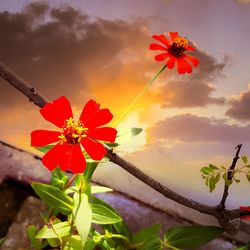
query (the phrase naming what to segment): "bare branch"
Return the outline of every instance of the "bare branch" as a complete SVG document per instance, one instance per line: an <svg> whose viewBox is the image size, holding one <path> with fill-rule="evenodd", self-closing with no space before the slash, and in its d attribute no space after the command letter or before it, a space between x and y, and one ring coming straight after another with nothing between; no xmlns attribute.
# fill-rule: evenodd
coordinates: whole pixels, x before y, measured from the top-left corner
<svg viewBox="0 0 250 250"><path fill-rule="evenodd" d="M235 149L237 149L235 156L233 159L232 163L230 167L227 175L227 178L230 182L232 179L234 174L233 170L235 169L237 162L239 158L239 154L242 146L242 144L238 144L240 145L237 145ZM225 203L228 196L229 185L225 182L223 195L219 206L223 209L225 208Z"/></svg>
<svg viewBox="0 0 250 250"><path fill-rule="evenodd" d="M17 89L27 97L30 99L28 100L32 102L35 104L40 107L43 107L48 101L48 100L40 95L41 94L36 93L35 89L22 79L13 72L6 66L2 63L0 61L0 76L14 87Z"/></svg>
<svg viewBox="0 0 250 250"><path fill-rule="evenodd" d="M217 218L222 227L229 233L234 234L241 230L245 231L250 234L250 229L247 224L241 221L239 227L230 221L240 217L241 213L240 209L231 210L227 210L219 206L213 207L203 204L197 202L182 196L163 185L144 173L134 165L130 163L125 160L108 148L107 149L107 155L110 161L118 165L134 176L141 181L160 193L166 197L179 203L185 206L193 209L205 214L211 215ZM37 92L34 91L34 88L27 83L5 66L4 64L0 63L0 76L17 89L22 93L29 98L29 100L38 106L42 107L49 101ZM230 169L234 169L235 166L238 159L238 155L241 147L241 145L238 145L238 150L235 157Z"/></svg>

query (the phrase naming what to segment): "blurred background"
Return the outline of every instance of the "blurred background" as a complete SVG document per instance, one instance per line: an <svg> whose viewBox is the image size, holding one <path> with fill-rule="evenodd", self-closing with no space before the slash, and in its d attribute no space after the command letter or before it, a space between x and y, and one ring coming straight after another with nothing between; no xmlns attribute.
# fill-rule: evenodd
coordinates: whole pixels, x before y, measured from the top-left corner
<svg viewBox="0 0 250 250"><path fill-rule="evenodd" d="M43 95L52 100L64 94L70 100L77 117L86 101L91 98L100 103L102 107L109 108L117 119L148 81L159 71L163 64L154 61L154 52L148 49L149 43L153 42L152 35L177 31L195 45L196 51L192 54L200 59L200 66L190 75L179 75L176 70L166 70L121 122L117 128L132 127L144 128L143 133L118 148L117 152L148 174L179 193L197 201L212 205L219 204L223 189L222 182L211 195L199 172L200 168L209 164L230 166L237 144L243 143L241 154L250 154L250 90L248 85L250 81L249 65L250 57L250 1L246 0L136 0L110 0L32 1L0 0L0 60L33 86ZM31 103L20 93L0 78L0 140L25 150L39 154L30 145L30 131L37 129L50 129L54 127L43 120L37 107ZM118 167L111 164L102 164L97 170L94 177L97 181L164 210L173 210L184 217L198 221L200 216L163 198ZM250 205L248 194L250 190L246 179L242 176L242 182L232 187L227 202L228 208L236 208L240 205Z"/></svg>

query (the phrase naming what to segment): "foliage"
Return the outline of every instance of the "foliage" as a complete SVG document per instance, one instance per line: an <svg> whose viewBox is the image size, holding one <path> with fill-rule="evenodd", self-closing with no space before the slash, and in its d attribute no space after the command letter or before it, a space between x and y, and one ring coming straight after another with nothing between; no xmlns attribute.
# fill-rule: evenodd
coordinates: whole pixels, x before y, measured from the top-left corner
<svg viewBox="0 0 250 250"><path fill-rule="evenodd" d="M39 231L33 224L29 226L27 231L32 247L39 250L46 248L50 246L54 248L59 247L63 250L89 250L100 249L109 250L114 249L127 250L131 249L146 250L158 250L166 248L171 249L182 249L182 247L196 247L216 238L223 232L223 229L216 227L208 227L204 226L194 227L182 227L170 228L165 234L163 239L159 238L160 225L154 225L135 233L130 232L122 218L118 212L108 204L92 195L98 192L110 192L111 190L105 187L90 186L89 182L96 166L89 163L84 174L78 174L77 177L71 187L67 186L70 182L64 172L58 168L52 172L52 180L50 185L38 183L33 183L32 186L39 197L50 207L49 214L43 216L45 224ZM98 231L96 225L99 224ZM64 218L63 221L59 218Z"/></svg>
<svg viewBox="0 0 250 250"><path fill-rule="evenodd" d="M248 156L244 155L240 157L244 165L240 167L236 167L236 168L232 170L228 170L223 166L218 167L212 164L210 164L207 166L201 168L202 177L205 181L205 183L209 188L210 192L213 192L216 187L217 183L221 180L221 176L224 181L225 185L229 186L233 183L240 183L240 179L235 177L239 174L244 174L249 182L250 182L250 164L248 164ZM231 178L228 177L231 175Z"/></svg>

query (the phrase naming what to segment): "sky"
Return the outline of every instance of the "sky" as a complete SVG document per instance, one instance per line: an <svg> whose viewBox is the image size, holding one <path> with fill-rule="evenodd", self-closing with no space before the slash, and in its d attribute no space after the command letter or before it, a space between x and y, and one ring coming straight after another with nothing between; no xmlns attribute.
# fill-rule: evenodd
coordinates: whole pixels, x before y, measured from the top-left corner
<svg viewBox="0 0 250 250"><path fill-rule="evenodd" d="M200 64L190 75L179 75L176 70L165 70L119 125L118 129L125 127L143 127L143 133L117 149L120 154L149 174L182 194L202 202L217 203L222 193L222 184L214 194L210 194L204 184L199 172L200 168L210 163L229 166L234 155L237 144L243 143L242 154L248 154L250 150L250 73L249 69L250 53L249 47L250 35L250 0L139 0L135 1L131 0L39 1L0 0L0 60L33 86L48 99L53 100L64 94L71 101L75 114L80 113L84 103L92 97L104 107L109 108L114 115L114 120L118 118L145 85L160 69L165 64L154 61L155 52L147 50L149 43L153 42L152 34L166 34L171 31L178 31L180 35L190 40L197 50L191 54L199 58ZM0 79L0 114L2 118L0 125L0 140L30 151L35 152L30 145L30 131L37 129L53 128L43 120L37 107L28 102L26 98ZM117 167L111 166L98 168L96 179L138 198L144 193L138 189L135 196L133 189L137 186L127 184L136 181ZM245 195L249 187L245 179L237 187L233 187L227 205L233 207L250 202L246 200ZM148 202L152 202L150 190L146 194Z"/></svg>

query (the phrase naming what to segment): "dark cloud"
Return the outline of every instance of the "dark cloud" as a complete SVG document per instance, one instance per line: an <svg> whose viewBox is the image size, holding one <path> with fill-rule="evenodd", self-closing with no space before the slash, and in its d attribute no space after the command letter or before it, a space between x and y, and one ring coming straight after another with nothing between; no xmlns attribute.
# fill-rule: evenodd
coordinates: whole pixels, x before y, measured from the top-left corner
<svg viewBox="0 0 250 250"><path fill-rule="evenodd" d="M163 107L176 107L180 108L191 107L202 107L211 104L223 105L225 102L225 97L214 97L210 95L215 92L215 88L212 86L212 82L218 78L223 76L223 68L225 67L226 61L222 63L218 63L214 58L203 51L197 49L193 55L200 59L200 63L198 67L192 74L182 77L175 78L174 80L170 80L163 86L159 90L160 99Z"/></svg>
<svg viewBox="0 0 250 250"><path fill-rule="evenodd" d="M150 135L157 140L159 140L167 143L169 141L196 142L221 142L238 144L238 143L250 141L250 126L246 126L232 125L227 124L225 120L220 120L206 117L198 116L191 114L183 114L171 117L159 122L153 127L149 131Z"/></svg>
<svg viewBox="0 0 250 250"><path fill-rule="evenodd" d="M250 119L250 86L249 84L248 89L249 90L241 92L239 96L231 98L228 102L231 107L226 111L226 115L227 115L237 120L245 121L249 121Z"/></svg>
<svg viewBox="0 0 250 250"><path fill-rule="evenodd" d="M147 77L140 73L147 69L152 69L152 65L145 56L149 39L146 21L140 19L130 22L119 20L109 21L101 19L89 20L87 15L71 7L51 7L43 2L36 2L28 5L20 13L0 12L0 29L2 34L0 40L0 50L1 60L14 71L37 88L50 99L66 94L76 103L80 100L95 96L104 95L104 91L108 92L106 96L112 100L117 91L117 83L121 82L121 88L125 86L124 93L139 89L144 85ZM1 79L0 94L1 105L19 104L21 97L14 90L10 90ZM123 76L127 76L126 80L120 81ZM122 98L116 98L117 102L122 100L126 103ZM133 84L132 79L138 84Z"/></svg>

